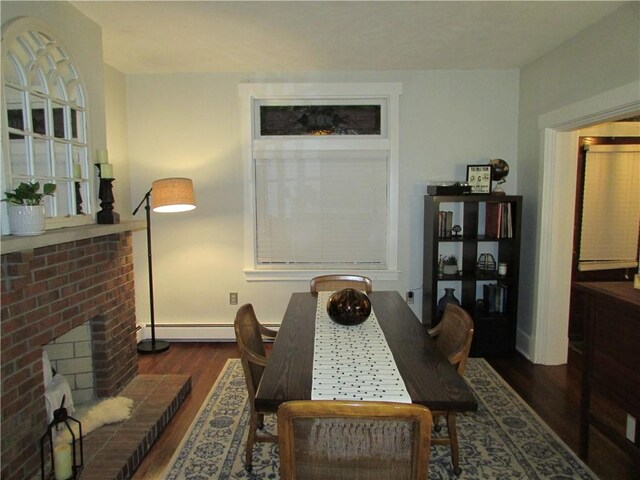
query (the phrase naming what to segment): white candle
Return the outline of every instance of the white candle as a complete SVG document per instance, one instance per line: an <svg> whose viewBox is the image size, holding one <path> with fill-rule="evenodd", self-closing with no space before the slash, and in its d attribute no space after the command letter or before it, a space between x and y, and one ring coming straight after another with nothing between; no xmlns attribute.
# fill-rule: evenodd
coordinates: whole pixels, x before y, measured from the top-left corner
<svg viewBox="0 0 640 480"><path fill-rule="evenodd" d="M106 150L97 150L97 163L100 164L104 164L108 163L108 151Z"/></svg>
<svg viewBox="0 0 640 480"><path fill-rule="evenodd" d="M69 479L73 476L72 471L72 450L70 445L66 444L62 444L55 447L53 455L54 463L54 472L55 480L65 480Z"/></svg>
<svg viewBox="0 0 640 480"><path fill-rule="evenodd" d="M103 163L105 164L101 164L100 168L101 174L101 178L110 179L114 178L113 175L113 165L108 163Z"/></svg>
<svg viewBox="0 0 640 480"><path fill-rule="evenodd" d="M81 165L79 164L74 164L73 167L73 177L77 179L79 179L82 177L81 170Z"/></svg>

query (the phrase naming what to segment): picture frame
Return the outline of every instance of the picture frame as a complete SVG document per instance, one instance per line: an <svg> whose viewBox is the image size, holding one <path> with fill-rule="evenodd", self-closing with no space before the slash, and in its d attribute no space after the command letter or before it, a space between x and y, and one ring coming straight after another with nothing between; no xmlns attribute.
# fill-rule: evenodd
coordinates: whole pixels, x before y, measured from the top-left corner
<svg viewBox="0 0 640 480"><path fill-rule="evenodd" d="M490 164L479 164L477 165L467 165L467 182L471 189L471 194L490 194L492 187L492 168Z"/></svg>

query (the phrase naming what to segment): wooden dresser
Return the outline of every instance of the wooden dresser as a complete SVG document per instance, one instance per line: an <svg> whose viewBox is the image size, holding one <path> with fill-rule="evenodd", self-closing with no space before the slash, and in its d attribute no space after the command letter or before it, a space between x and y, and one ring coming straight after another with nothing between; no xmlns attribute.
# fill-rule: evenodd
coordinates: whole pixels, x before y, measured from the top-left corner
<svg viewBox="0 0 640 480"><path fill-rule="evenodd" d="M628 453L640 469L640 294L640 290L634 289L632 282L587 282L573 284L574 292L583 305L586 316L583 327L585 343L584 358L584 372L582 384L580 447L580 455L586 459L588 455L589 445L589 427L593 426ZM638 420L634 441L630 441L617 430L611 427L601 413L595 416L592 407L592 397L595 393L607 399Z"/></svg>

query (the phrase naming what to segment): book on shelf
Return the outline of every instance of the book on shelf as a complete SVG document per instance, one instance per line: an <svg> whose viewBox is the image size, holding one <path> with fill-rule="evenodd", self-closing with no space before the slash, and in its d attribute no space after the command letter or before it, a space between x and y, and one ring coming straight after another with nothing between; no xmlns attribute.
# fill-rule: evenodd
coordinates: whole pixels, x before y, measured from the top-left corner
<svg viewBox="0 0 640 480"><path fill-rule="evenodd" d="M483 300L485 308L488 313L505 313L508 311L507 296L507 286L503 284L485 284L483 287Z"/></svg>
<svg viewBox="0 0 640 480"><path fill-rule="evenodd" d="M509 202L486 202L485 219L485 236L489 238L514 238L513 225L512 204Z"/></svg>
<svg viewBox="0 0 640 480"><path fill-rule="evenodd" d="M438 211L438 236L442 238L445 237L449 237L452 235L453 219L453 211Z"/></svg>

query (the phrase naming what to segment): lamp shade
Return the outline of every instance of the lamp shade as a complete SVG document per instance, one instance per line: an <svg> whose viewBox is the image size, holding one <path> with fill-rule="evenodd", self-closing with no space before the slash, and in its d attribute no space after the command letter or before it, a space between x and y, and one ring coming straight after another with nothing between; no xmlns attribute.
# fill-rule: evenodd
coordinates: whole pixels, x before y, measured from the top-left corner
<svg viewBox="0 0 640 480"><path fill-rule="evenodd" d="M167 178L156 180L152 184L152 209L156 212L179 212L191 210L196 208L195 199L192 180L187 178Z"/></svg>

